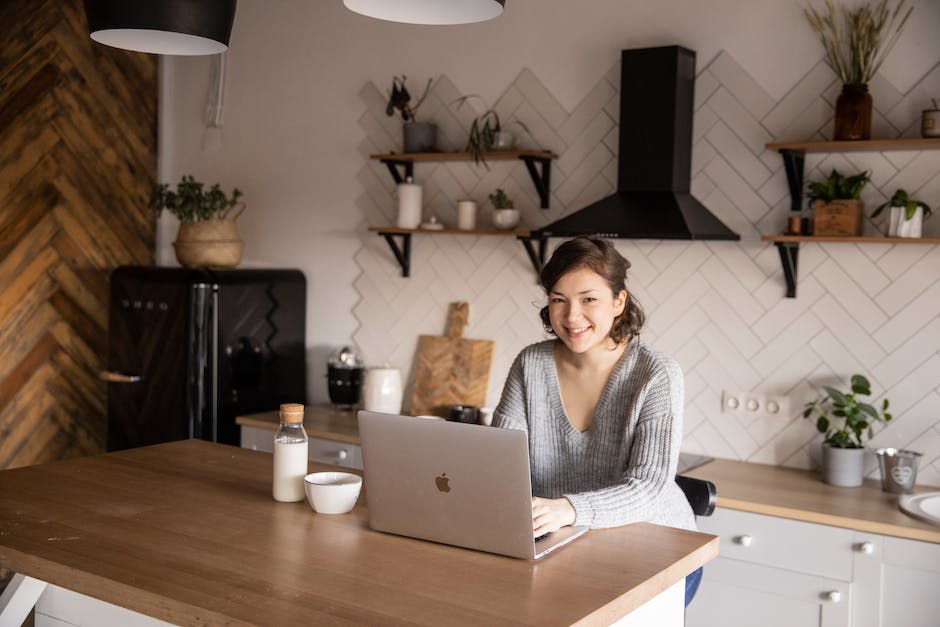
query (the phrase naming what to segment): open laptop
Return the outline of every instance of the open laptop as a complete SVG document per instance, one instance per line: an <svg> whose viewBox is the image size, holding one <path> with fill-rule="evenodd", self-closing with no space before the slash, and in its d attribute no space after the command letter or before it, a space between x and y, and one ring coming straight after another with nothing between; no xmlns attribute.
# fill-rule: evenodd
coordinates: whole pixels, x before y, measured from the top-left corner
<svg viewBox="0 0 940 627"><path fill-rule="evenodd" d="M365 489L370 527L381 531L520 558L537 559L584 534L587 527L566 527L535 540L532 527L530 471L526 435L520 431L477 425L364 411L359 411L358 417L363 459Z"/></svg>

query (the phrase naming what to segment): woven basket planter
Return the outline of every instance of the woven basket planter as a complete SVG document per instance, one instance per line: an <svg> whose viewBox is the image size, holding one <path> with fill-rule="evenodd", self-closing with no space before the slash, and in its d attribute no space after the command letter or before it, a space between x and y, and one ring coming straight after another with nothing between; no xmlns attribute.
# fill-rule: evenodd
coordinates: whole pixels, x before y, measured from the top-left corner
<svg viewBox="0 0 940 627"><path fill-rule="evenodd" d="M234 268L240 263L243 250L243 242L239 236L235 220L231 219L214 219L181 224L178 233L177 239L173 244L177 259L182 266L189 267Z"/></svg>

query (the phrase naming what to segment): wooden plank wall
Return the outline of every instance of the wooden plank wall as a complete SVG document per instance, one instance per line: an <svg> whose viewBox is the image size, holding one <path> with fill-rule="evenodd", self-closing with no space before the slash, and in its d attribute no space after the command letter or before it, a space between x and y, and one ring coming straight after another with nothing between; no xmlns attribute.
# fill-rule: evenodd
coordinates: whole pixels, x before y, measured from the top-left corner
<svg viewBox="0 0 940 627"><path fill-rule="evenodd" d="M106 436L106 386L96 376L106 363L108 280L111 269L122 264L153 264L155 247L155 221L146 204L156 173L157 75L156 56L111 49L90 41L80 0L32 0L28 2L0 2L0 20L5 34L0 39L0 469L104 451Z"/></svg>

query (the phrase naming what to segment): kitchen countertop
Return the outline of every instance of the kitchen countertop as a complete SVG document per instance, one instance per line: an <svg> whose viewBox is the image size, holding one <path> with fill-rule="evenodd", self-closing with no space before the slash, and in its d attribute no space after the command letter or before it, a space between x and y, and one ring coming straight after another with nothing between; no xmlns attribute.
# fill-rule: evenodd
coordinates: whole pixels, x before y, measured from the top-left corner
<svg viewBox="0 0 940 627"><path fill-rule="evenodd" d="M277 503L270 496L272 464L269 454L198 440L187 440L0 472L0 567L180 625L367 623L400 624L606 624L633 611L718 555L716 536L643 523L594 531L539 561L522 560L381 533L369 529L363 499L349 515L316 515L305 502ZM312 471L333 468L311 462Z"/></svg>
<svg viewBox="0 0 940 627"><path fill-rule="evenodd" d="M357 411L353 410L346 411L334 409L331 405L306 405L304 416L304 429L308 436L347 443L356 444L360 443L357 415ZM279 415L277 411L269 411L236 417L236 424L275 431L279 425Z"/></svg>
<svg viewBox="0 0 940 627"><path fill-rule="evenodd" d="M940 543L940 528L908 516L898 508L898 495L884 492L880 480L866 479L863 486L852 488L830 486L824 483L817 472L805 470L719 459L684 473L687 476L710 480L716 484L718 496L718 507L769 515L904 538ZM935 492L938 488L918 487L915 492Z"/></svg>

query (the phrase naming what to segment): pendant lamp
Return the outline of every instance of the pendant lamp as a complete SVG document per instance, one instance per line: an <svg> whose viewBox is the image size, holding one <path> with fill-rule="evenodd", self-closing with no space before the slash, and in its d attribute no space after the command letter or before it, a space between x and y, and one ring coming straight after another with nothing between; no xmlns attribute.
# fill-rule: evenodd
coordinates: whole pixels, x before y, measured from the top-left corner
<svg viewBox="0 0 940 627"><path fill-rule="evenodd" d="M216 54L227 50L235 13L236 0L84 0L84 7L91 40L113 47L149 53L187 56Z"/></svg>
<svg viewBox="0 0 940 627"><path fill-rule="evenodd" d="M504 10L505 0L344 0L345 7L353 11L371 17L391 21L415 24L440 25L480 22L498 17Z"/></svg>

